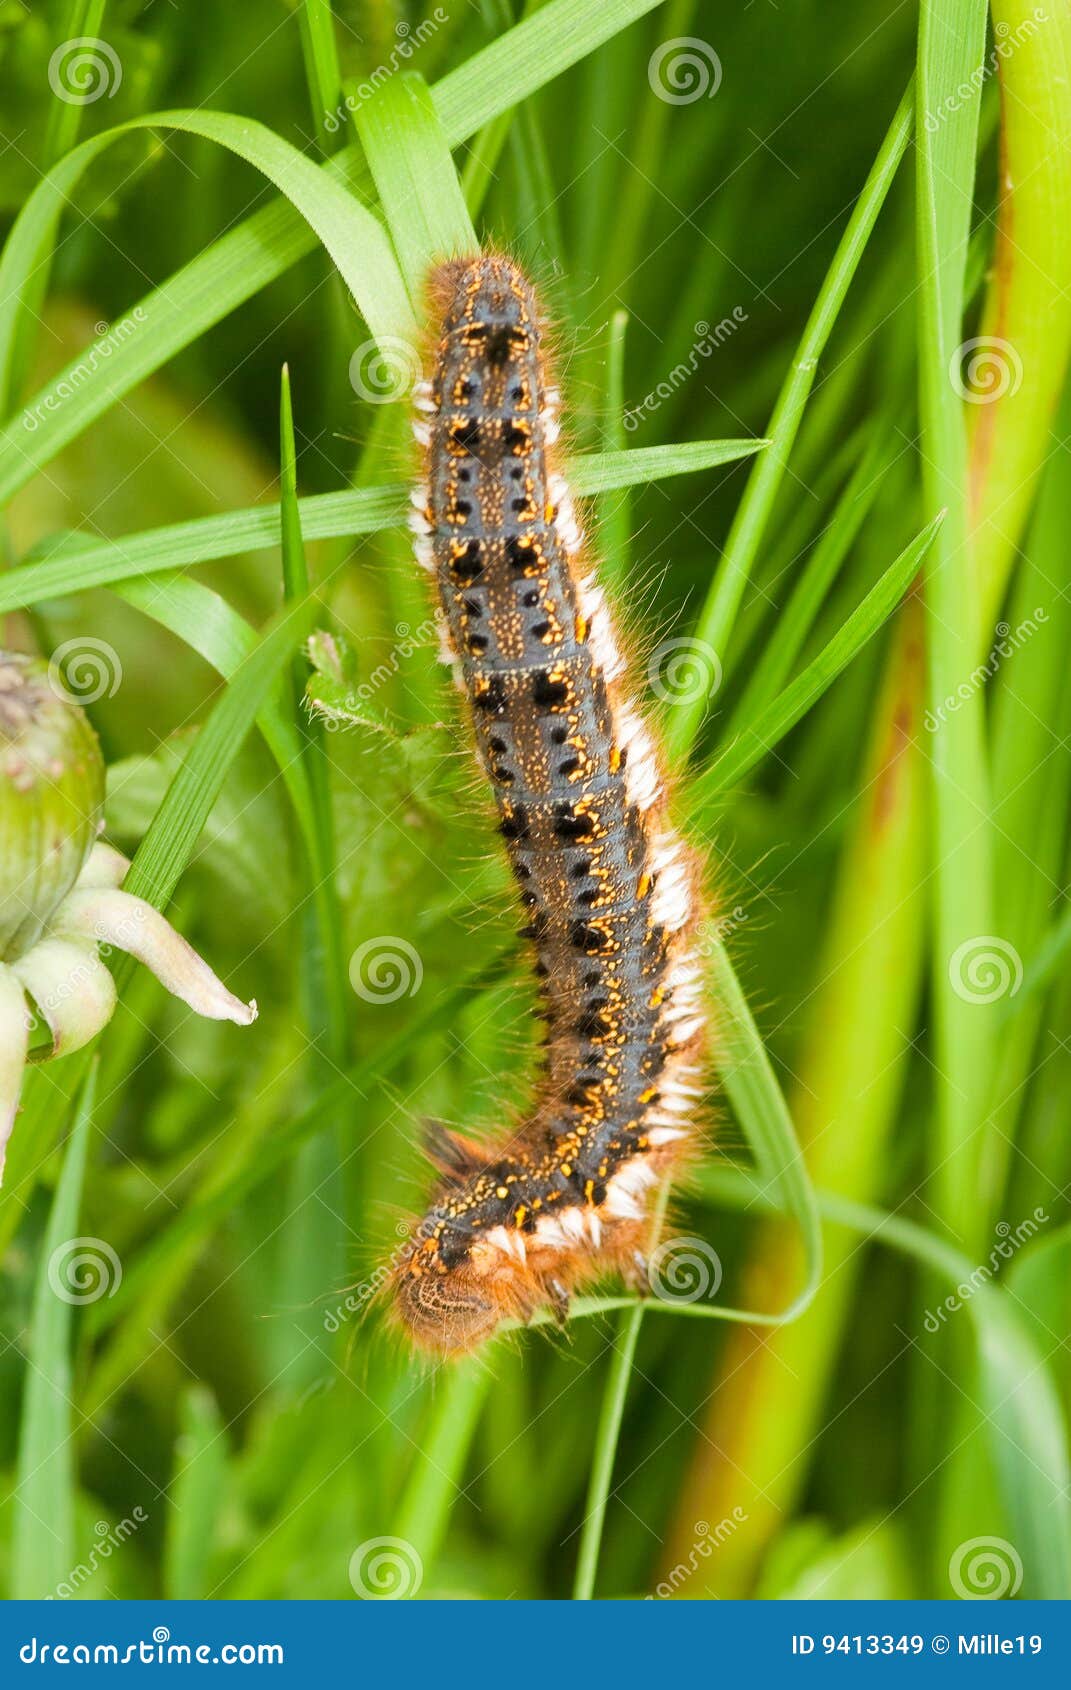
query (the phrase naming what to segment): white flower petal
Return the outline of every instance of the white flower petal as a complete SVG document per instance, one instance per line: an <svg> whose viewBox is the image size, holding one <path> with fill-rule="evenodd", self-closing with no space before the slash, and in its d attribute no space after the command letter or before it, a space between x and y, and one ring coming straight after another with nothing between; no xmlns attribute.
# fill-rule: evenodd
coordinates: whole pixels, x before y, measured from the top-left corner
<svg viewBox="0 0 1071 1690"><path fill-rule="evenodd" d="M130 860L115 848L101 840L93 845L76 882L76 889L104 887L119 888L130 866Z"/></svg>
<svg viewBox="0 0 1071 1690"><path fill-rule="evenodd" d="M134 895L115 889L75 889L61 904L50 925L57 936L82 938L117 946L148 966L166 988L204 1017L247 1025L257 1018L256 1001L244 1004L226 989L208 965L153 906Z"/></svg>
<svg viewBox="0 0 1071 1690"><path fill-rule="evenodd" d="M91 941L78 942L47 936L11 966L11 970L29 993L36 1008L49 1027L53 1040L51 1055L67 1054L84 1046L107 1024L115 1009L116 991L112 975L98 957Z"/></svg>

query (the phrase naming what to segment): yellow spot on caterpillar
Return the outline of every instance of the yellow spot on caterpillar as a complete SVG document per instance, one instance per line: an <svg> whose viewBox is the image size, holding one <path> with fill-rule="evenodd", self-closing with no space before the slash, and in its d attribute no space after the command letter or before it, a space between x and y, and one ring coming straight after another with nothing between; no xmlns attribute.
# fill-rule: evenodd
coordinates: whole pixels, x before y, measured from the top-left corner
<svg viewBox="0 0 1071 1690"><path fill-rule="evenodd" d="M547 500L544 509L544 519L549 524L554 521L556 513L556 509L552 501Z"/></svg>
<svg viewBox="0 0 1071 1690"><path fill-rule="evenodd" d="M657 1088L652 1086L647 1088L639 1094L638 1101L641 1104L647 1104L658 1095Z"/></svg>
<svg viewBox="0 0 1071 1690"><path fill-rule="evenodd" d="M571 1164L567 1162L562 1162L560 1165L560 1171L566 1178L571 1177L573 1170Z"/></svg>
<svg viewBox="0 0 1071 1690"><path fill-rule="evenodd" d="M528 1211L526 1207L522 1205L516 1211L514 1217L514 1226L521 1227L527 1215Z"/></svg>
<svg viewBox="0 0 1071 1690"><path fill-rule="evenodd" d="M501 1185L496 1188L496 1196L500 1199L504 1199L508 1197L508 1187Z"/></svg>
<svg viewBox="0 0 1071 1690"><path fill-rule="evenodd" d="M609 751L608 760L610 772L617 775L622 765L622 755L619 747L612 745Z"/></svg>
<svg viewBox="0 0 1071 1690"><path fill-rule="evenodd" d="M649 1007L653 1009L659 1007L663 1001L665 996L665 987L659 986L653 992L649 1001Z"/></svg>
<svg viewBox="0 0 1071 1690"><path fill-rule="evenodd" d="M642 899L646 897L650 890L652 882L652 876L646 871L640 875L637 885L637 898Z"/></svg>
<svg viewBox="0 0 1071 1690"><path fill-rule="evenodd" d="M590 625L586 617L578 613L575 619L575 636L577 643L583 643L585 640L589 631Z"/></svg>
<svg viewBox="0 0 1071 1690"><path fill-rule="evenodd" d="M585 1182L584 1191L586 1200L590 1203L594 1203L594 1189L595 1183L593 1179L589 1179Z"/></svg>

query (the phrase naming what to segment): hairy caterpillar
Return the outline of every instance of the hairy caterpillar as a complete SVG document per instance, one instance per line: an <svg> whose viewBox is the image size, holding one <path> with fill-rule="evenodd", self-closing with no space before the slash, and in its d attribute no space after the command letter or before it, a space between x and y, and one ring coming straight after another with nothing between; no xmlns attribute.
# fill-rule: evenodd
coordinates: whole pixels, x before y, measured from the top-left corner
<svg viewBox="0 0 1071 1690"><path fill-rule="evenodd" d="M416 434L425 454L425 480L413 493L417 558L436 578L456 681L468 700L480 760L489 778L535 952L547 1034L538 1102L492 1149L434 1128L427 1148L441 1175L434 1199L391 1274L396 1312L416 1343L439 1353L471 1349L507 1317L526 1319L547 1303L563 1319L576 1286L613 1270L642 1281L651 1187L688 1150L698 1106L704 1025L698 965L689 951L699 903L697 865L668 822L665 783L653 736L623 690L625 668L608 611L590 568L568 489L554 466L557 396L545 371L544 326L532 286L518 267L503 256L482 256L441 265L431 280L432 311L439 326L433 378L418 388Z"/></svg>

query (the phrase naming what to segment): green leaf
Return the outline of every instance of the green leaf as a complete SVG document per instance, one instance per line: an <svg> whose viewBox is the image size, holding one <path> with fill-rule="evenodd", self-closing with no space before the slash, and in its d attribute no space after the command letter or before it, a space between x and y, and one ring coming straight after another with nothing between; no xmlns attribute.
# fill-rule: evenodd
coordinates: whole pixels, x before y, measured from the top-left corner
<svg viewBox="0 0 1071 1690"><path fill-rule="evenodd" d="M331 0L301 0L299 15L302 48L310 99L310 108L317 133L323 136L337 133L338 125L329 128L329 120L337 117L341 99L341 77Z"/></svg>
<svg viewBox="0 0 1071 1690"><path fill-rule="evenodd" d="M387 79L355 112L356 125L415 308L420 311L429 267L437 260L477 251L478 243L445 136L428 87L418 72L406 72Z"/></svg>

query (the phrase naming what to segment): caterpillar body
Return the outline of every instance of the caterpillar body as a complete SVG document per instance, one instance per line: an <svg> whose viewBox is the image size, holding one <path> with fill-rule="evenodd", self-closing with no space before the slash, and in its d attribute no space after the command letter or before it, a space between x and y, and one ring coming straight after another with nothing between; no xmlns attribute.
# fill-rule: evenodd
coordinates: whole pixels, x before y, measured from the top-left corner
<svg viewBox="0 0 1071 1690"><path fill-rule="evenodd" d="M558 397L547 373L544 321L531 283L510 259L487 255L440 265L431 279L432 318L439 324L432 379L417 388L415 433L424 453L424 479L413 495L417 556L436 582L455 678L468 703L480 762L490 783L535 954L546 1032L541 1083L535 1107L491 1149L436 1127L427 1144L441 1180L391 1275L396 1313L417 1345L441 1354L471 1349L507 1318L527 1319L542 1305L564 1318L576 1287L613 1271L643 1283L651 1190L695 1142L705 1028L699 968L690 948L701 900L696 862L668 821L666 786L653 734L625 693L625 667L608 610L589 563L569 491L554 462Z"/></svg>

